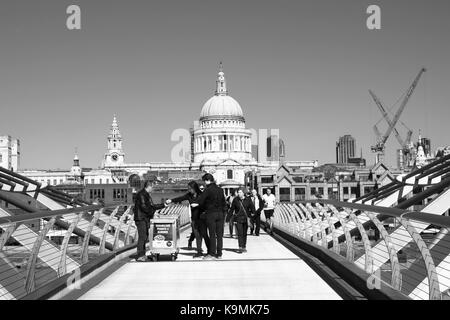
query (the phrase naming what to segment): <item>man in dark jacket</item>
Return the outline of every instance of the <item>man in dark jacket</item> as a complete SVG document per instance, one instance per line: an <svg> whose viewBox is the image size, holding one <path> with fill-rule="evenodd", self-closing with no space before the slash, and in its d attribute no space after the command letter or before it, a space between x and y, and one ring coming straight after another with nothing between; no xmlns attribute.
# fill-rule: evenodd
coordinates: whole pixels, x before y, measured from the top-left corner
<svg viewBox="0 0 450 320"><path fill-rule="evenodd" d="M153 218L155 211L163 208L166 206L163 204L154 204L150 194L151 194L153 188L151 181L146 181L143 189L139 191L136 195L134 209L134 218L136 226L138 231L138 235L137 252L136 261L147 261L146 252L146 243L148 240L150 221Z"/></svg>
<svg viewBox="0 0 450 320"><path fill-rule="evenodd" d="M227 211L227 206L223 189L217 186L212 175L207 172L202 178L206 185L205 191L201 193L199 197L191 204L192 208L198 206L206 212L206 224L208 229L210 241L209 250L208 254L203 258L207 260L211 260L216 258L220 259L222 256L223 243L224 221L225 215Z"/></svg>
<svg viewBox="0 0 450 320"><path fill-rule="evenodd" d="M254 230L256 236L259 236L260 230L260 222L261 224L260 216L262 211L264 207L264 203L262 197L258 194L256 189L251 190L251 195L250 197L255 208L255 213L251 215L250 222L250 235L252 235Z"/></svg>
<svg viewBox="0 0 450 320"><path fill-rule="evenodd" d="M248 221L251 217L256 211L250 197L246 197L242 189L238 189L238 196L233 200L232 205L228 213L230 214L234 214L234 220L236 224L238 236L238 244L239 246L238 253L247 252L246 247L247 237Z"/></svg>

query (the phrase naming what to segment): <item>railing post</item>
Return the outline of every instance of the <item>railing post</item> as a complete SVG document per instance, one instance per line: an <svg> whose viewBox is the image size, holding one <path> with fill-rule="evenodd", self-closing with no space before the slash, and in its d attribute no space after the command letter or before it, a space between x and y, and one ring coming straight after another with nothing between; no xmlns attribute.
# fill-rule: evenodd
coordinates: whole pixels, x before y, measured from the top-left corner
<svg viewBox="0 0 450 320"><path fill-rule="evenodd" d="M311 213L313 213L316 218L316 221L319 226L320 226L321 232L321 244L324 248L328 249L328 242L327 238L326 229L324 223L322 219L314 207L309 203L307 205L307 209L309 209Z"/></svg>
<svg viewBox="0 0 450 320"><path fill-rule="evenodd" d="M292 210L296 213L297 219L298 231L297 236L302 237L300 238L305 238L305 219L301 211L298 207L296 203L292 203L291 206Z"/></svg>
<svg viewBox="0 0 450 320"><path fill-rule="evenodd" d="M316 203L316 207L319 208L326 218L330 229L331 230L332 240L333 245L332 245L334 253L340 254L340 247L338 238L336 234L336 229L333 222L331 220L330 215L327 210L320 205L321 204Z"/></svg>
<svg viewBox="0 0 450 320"><path fill-rule="evenodd" d="M131 229L131 228L133 221L134 215L132 215L127 223L127 230L125 235L124 244L125 246L128 245L129 241L129 237ZM136 231L137 233L137 228ZM135 238L134 240L136 240Z"/></svg>
<svg viewBox="0 0 450 320"><path fill-rule="evenodd" d="M45 239L45 237L48 232L53 226L57 218L53 217L45 224L45 226L40 232L38 237L35 242L28 262L25 283L25 289L27 293L32 292L35 288L35 271L36 263L40 248L42 243Z"/></svg>
<svg viewBox="0 0 450 320"><path fill-rule="evenodd" d="M71 236L74 230L78 224L82 217L83 213L84 212L80 212L77 216L71 223L64 237L61 247L59 262L58 269L58 276L60 277L66 274L67 272L66 261L68 244Z"/></svg>
<svg viewBox="0 0 450 320"><path fill-rule="evenodd" d="M96 224L101 214L103 213L104 209L102 208L99 210L94 212L93 218L92 219L85 233L82 245L81 255L81 260L82 264L87 263L88 261L89 244L90 238L93 228Z"/></svg>
<svg viewBox="0 0 450 320"><path fill-rule="evenodd" d="M132 210L133 206L131 205L122 215L119 220L119 224L115 231L114 238L113 246L113 250L116 250L118 247L120 235L120 232L122 232L122 227L124 222L127 217L131 217L132 216L128 213Z"/></svg>
<svg viewBox="0 0 450 320"><path fill-rule="evenodd" d="M424 261L425 267L427 271L427 274L429 286L429 300L441 300L442 298L439 282L436 271L436 268L433 259L429 250L426 244L414 226L412 226L410 222L403 218L399 218L401 219L397 219L410 235L413 241L414 241L420 252Z"/></svg>
<svg viewBox="0 0 450 320"><path fill-rule="evenodd" d="M105 247L106 239L108 232L109 227L111 223L118 211L120 207L120 205L116 207L110 215L107 222L105 224L103 228L103 232L101 240L99 247L99 254L103 254L105 251Z"/></svg>
<svg viewBox="0 0 450 320"><path fill-rule="evenodd" d="M291 214L294 218L294 221L293 232L295 236L296 237L300 237L300 231L302 228L302 222L300 216L299 216L294 204L292 203L288 205L289 210Z"/></svg>
<svg viewBox="0 0 450 320"><path fill-rule="evenodd" d="M387 249L390 258L391 270L391 286L395 289L400 291L402 287L402 279L400 270L400 266L397 254L395 249L392 243L391 238L387 231L384 227L380 220L376 216L376 215L370 212L364 211L364 212L374 224L377 229L378 229Z"/></svg>
<svg viewBox="0 0 450 320"><path fill-rule="evenodd" d="M309 211L304 205L300 203L299 205L306 215L311 225L312 236L313 240L314 243L318 244L318 242L317 233L320 231L315 230L316 223L312 217L310 212ZM307 240L311 241L310 239ZM320 230L320 227L319 228Z"/></svg>
<svg viewBox="0 0 450 320"><path fill-rule="evenodd" d="M356 215L353 213L351 209L346 209L347 214L348 212L349 217L356 225L358 229L362 239L365 251L365 271L370 274L372 274L373 270L373 259L371 245L368 237L366 231Z"/></svg>
<svg viewBox="0 0 450 320"><path fill-rule="evenodd" d="M17 229L18 225L17 223L13 223L8 226L9 227L4 228L4 232L0 235L0 251L1 251L8 240L12 235L15 231Z"/></svg>
<svg viewBox="0 0 450 320"><path fill-rule="evenodd" d="M354 254L353 241L347 225L347 222L341 217L339 212L335 207L331 205L327 205L332 211L333 213L339 221L343 229L346 240L345 245L346 243L346 259L351 262L354 262Z"/></svg>
<svg viewBox="0 0 450 320"><path fill-rule="evenodd" d="M312 226L308 226L308 223L307 218L306 218L302 208L298 205L300 204L296 204L295 207L295 208L297 212L300 216L302 220L303 224L303 238L308 240L309 241L310 241L311 235L310 231L311 227Z"/></svg>

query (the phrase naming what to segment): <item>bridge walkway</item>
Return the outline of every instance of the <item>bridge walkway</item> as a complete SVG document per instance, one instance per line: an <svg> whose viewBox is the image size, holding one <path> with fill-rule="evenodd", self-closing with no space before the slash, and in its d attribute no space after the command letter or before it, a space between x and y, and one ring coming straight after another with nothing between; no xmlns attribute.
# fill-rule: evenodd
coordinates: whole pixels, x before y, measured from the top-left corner
<svg viewBox="0 0 450 320"><path fill-rule="evenodd" d="M248 252L240 254L236 252L237 246L237 238L229 238L228 228L226 224L225 229L223 259L214 261L192 259L196 250L187 250L187 239L190 233L190 227L181 233L181 248L177 261L137 262L129 258L113 272L87 290L78 298L99 300L106 299L127 299L198 300L230 299L234 300L249 299L269 299L273 300L282 299L341 299L339 295L317 274L309 267L307 263L262 230L260 237L248 235L247 246Z"/></svg>

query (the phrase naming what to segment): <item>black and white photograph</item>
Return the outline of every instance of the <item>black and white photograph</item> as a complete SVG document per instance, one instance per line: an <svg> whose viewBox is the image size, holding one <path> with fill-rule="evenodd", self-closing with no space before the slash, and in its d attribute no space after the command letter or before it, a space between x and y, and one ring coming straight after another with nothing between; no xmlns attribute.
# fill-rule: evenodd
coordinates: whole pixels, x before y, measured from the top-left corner
<svg viewBox="0 0 450 320"><path fill-rule="evenodd" d="M0 301L0 307L13 300L140 300L151 318L160 310L167 319L222 319L279 317L282 311L304 310L300 301L320 301L340 310L342 300L450 300L450 46L450 0L165 0L0 0Z"/></svg>

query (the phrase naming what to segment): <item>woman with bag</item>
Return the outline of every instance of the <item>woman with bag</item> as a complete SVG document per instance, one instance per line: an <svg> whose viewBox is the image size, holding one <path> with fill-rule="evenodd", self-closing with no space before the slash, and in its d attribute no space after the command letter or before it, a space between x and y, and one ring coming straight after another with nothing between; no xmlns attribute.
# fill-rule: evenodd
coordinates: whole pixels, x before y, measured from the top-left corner
<svg viewBox="0 0 450 320"><path fill-rule="evenodd" d="M238 236L238 244L239 246L238 253L247 252L246 246L247 238L247 230L249 225L249 221L253 213L254 215L256 211L254 207L253 203L250 198L246 197L243 190L239 188L238 192L238 196L234 198L230 209L229 210L228 215L233 215L233 218L236 223L237 230Z"/></svg>

